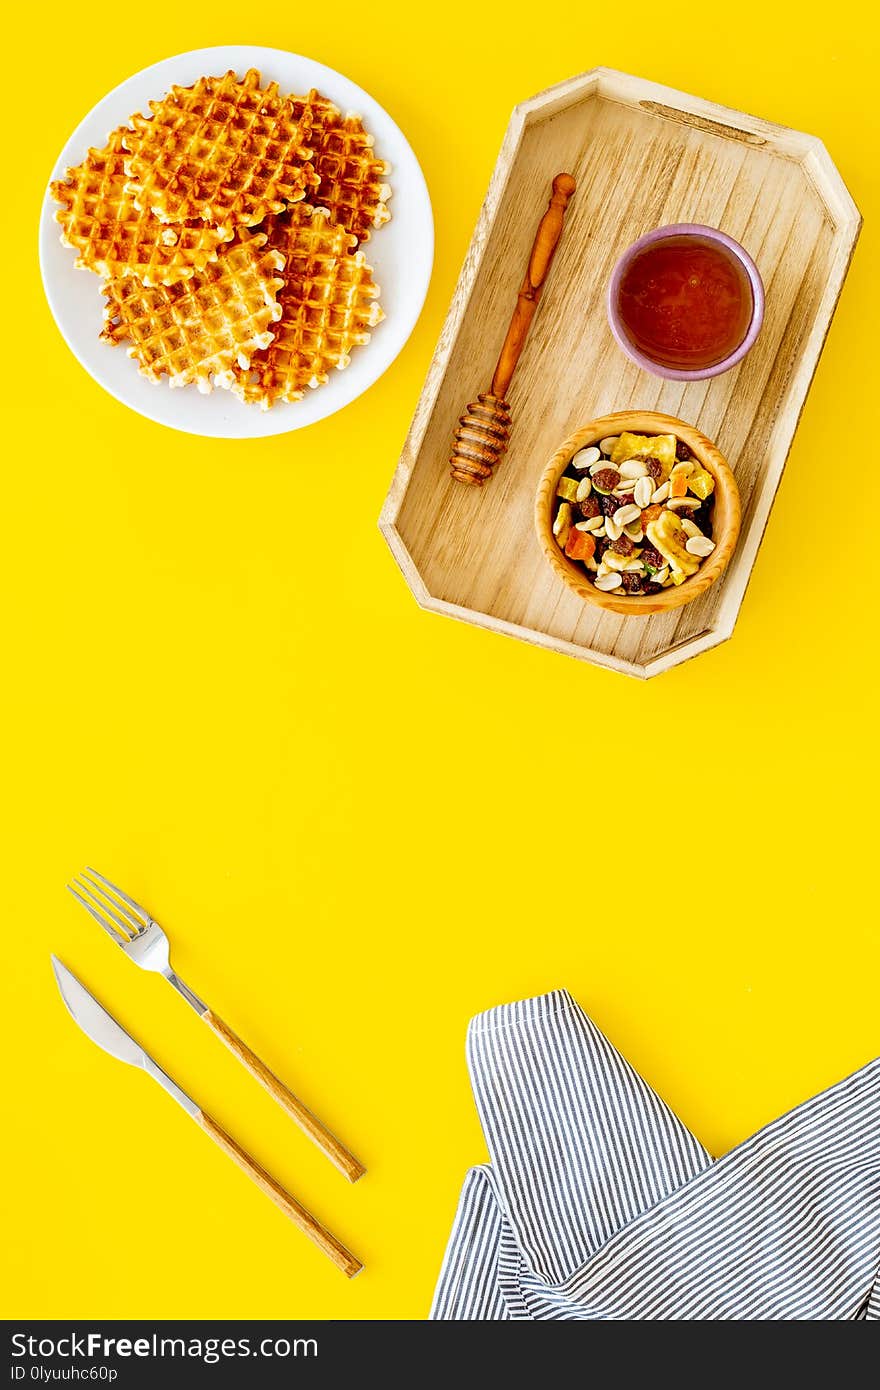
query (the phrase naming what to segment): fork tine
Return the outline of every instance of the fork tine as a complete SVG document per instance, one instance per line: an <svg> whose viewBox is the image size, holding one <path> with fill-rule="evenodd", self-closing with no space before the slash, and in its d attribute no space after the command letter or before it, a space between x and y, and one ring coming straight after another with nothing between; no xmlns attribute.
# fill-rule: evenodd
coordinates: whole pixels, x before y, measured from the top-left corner
<svg viewBox="0 0 880 1390"><path fill-rule="evenodd" d="M145 929L151 920L149 914L138 904L116 885L93 868L87 865L84 872L97 880L107 888L133 911L139 922L138 929Z"/></svg>
<svg viewBox="0 0 880 1390"><path fill-rule="evenodd" d="M80 889L99 911L112 919L116 926L122 929L126 942L142 934L144 929L139 920L129 913L123 905L117 902L98 885L94 883L83 874L75 881Z"/></svg>
<svg viewBox="0 0 880 1390"><path fill-rule="evenodd" d="M124 946L127 940L106 920L78 890L73 884L68 884L67 888L72 894L117 944Z"/></svg>

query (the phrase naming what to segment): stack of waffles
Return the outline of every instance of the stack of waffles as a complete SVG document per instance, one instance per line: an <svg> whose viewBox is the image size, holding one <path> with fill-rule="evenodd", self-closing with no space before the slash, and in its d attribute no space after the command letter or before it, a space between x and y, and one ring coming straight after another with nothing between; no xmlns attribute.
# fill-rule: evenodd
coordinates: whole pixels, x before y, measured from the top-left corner
<svg viewBox="0 0 880 1390"><path fill-rule="evenodd" d="M52 187L64 243L77 252L76 265L104 277L104 339L112 344L123 343L145 377L210 392L214 384L232 390L242 401L268 409L278 401L293 402L327 381L331 368L343 369L383 316L373 275L361 246L388 220L388 166L373 153L373 141L358 116L345 116L316 90L303 97L281 96L275 82L264 87L258 71L206 78L150 104L151 116L136 115Z"/></svg>

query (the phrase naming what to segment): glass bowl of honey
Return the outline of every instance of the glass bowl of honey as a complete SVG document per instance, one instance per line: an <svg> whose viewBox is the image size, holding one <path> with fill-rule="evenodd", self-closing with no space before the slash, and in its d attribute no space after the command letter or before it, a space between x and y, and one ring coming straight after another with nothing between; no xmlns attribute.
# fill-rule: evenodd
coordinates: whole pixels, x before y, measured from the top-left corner
<svg viewBox="0 0 880 1390"><path fill-rule="evenodd" d="M756 264L740 244L723 232L698 224L674 224L651 231L632 244L617 262L609 285L607 303L609 323L618 344L630 359L651 374L678 381L701 380L722 374L740 362L755 343L763 321L764 289Z"/></svg>

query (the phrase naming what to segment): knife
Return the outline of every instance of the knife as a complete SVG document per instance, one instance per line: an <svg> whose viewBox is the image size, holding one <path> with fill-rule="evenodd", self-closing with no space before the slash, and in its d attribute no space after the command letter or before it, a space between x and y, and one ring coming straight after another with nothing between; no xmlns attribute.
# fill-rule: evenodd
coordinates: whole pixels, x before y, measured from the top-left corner
<svg viewBox="0 0 880 1390"><path fill-rule="evenodd" d="M56 981L64 1003L77 1025L94 1043L119 1060L140 1068L153 1078L290 1219L307 1236L320 1248L347 1277L352 1278L364 1267L359 1260L246 1152L204 1111L163 1070L102 1006L64 964L53 955L51 959Z"/></svg>

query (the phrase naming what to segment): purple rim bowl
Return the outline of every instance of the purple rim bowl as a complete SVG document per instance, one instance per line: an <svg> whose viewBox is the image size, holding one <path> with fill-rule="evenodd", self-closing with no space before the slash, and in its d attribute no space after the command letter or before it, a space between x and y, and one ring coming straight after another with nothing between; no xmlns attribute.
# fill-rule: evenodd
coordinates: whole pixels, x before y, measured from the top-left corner
<svg viewBox="0 0 880 1390"><path fill-rule="evenodd" d="M708 379L726 372L743 359L753 346L761 329L764 313L764 287L756 264L740 244L720 230L700 224L673 224L658 228L642 236L625 251L614 268L607 294L607 314L612 333L623 352L640 367L654 375L677 381L692 381ZM618 308L618 295L623 276L635 257L647 247L672 237L690 235L722 245L739 261L746 273L752 289L753 312L747 333L738 347L720 362L706 368L686 370L663 366L640 351L630 340L622 323Z"/></svg>

